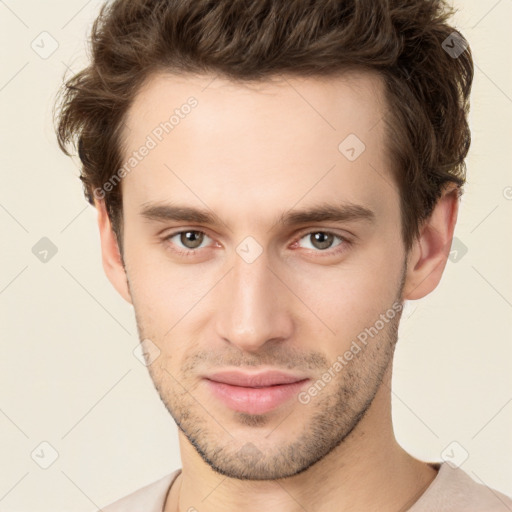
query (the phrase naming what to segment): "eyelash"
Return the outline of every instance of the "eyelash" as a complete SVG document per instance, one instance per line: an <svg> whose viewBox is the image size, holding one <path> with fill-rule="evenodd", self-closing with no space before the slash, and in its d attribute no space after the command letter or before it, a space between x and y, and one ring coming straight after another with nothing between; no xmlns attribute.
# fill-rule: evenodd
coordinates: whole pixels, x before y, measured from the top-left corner
<svg viewBox="0 0 512 512"><path fill-rule="evenodd" d="M332 256L340 254L349 248L353 244L350 240L342 236L330 231L322 230L317 229L299 234L301 235L292 243L295 244L305 237L312 234L321 233L334 236L342 242L333 249L318 250L312 249L306 249L320 254L327 253L327 255ZM201 233L208 236L204 231L193 229L187 229L185 230L177 231L170 234L163 238L163 242L168 242L177 235L189 232ZM199 248L193 250L189 249L185 250L179 249L173 249L171 250L180 256L189 257L196 256L200 249Z"/></svg>

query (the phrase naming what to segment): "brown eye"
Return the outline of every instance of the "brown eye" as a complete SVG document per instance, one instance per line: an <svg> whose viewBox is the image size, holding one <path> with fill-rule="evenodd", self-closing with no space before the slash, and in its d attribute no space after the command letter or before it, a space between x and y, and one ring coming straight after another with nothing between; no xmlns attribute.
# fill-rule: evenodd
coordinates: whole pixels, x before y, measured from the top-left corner
<svg viewBox="0 0 512 512"><path fill-rule="evenodd" d="M209 238L204 232L193 230L186 230L182 231L176 232L165 237L164 242L175 246L175 251L179 253L187 253L192 254L203 244L205 237Z"/></svg>
<svg viewBox="0 0 512 512"><path fill-rule="evenodd" d="M180 234L180 242L188 249L194 249L200 246L204 238L204 233L197 231L186 231L181 233Z"/></svg>
<svg viewBox="0 0 512 512"><path fill-rule="evenodd" d="M345 240L339 236L329 232L319 231L315 232L311 232L302 237L301 240L304 239L309 240L311 244L313 249L317 249L323 252L324 251L341 244L333 245L333 241L337 238L341 240Z"/></svg>
<svg viewBox="0 0 512 512"><path fill-rule="evenodd" d="M326 249L330 248L333 242L334 238L333 234L321 232L317 232L310 235L312 242L314 246L320 249Z"/></svg>

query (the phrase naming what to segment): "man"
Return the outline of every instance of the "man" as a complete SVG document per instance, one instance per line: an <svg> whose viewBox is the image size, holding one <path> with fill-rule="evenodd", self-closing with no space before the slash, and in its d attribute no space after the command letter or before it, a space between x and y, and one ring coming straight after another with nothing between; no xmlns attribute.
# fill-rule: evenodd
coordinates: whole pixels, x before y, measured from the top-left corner
<svg viewBox="0 0 512 512"><path fill-rule="evenodd" d="M182 468L103 509L108 512L143 511L147 512L268 510L277 511L512 511L512 499L473 481L463 470L444 463L427 463L410 456L394 439L391 415L391 382L393 357L404 300L418 300L437 288L448 258L465 177L464 161L471 142L467 119L473 69L470 50L462 36L446 23L451 11L441 0L291 2L287 0L118 0L105 5L93 28L92 63L66 84L60 104L58 134L62 150L74 141L82 162L82 178L87 198L97 207L104 271L121 296L133 305L148 368L159 395L178 426Z"/></svg>

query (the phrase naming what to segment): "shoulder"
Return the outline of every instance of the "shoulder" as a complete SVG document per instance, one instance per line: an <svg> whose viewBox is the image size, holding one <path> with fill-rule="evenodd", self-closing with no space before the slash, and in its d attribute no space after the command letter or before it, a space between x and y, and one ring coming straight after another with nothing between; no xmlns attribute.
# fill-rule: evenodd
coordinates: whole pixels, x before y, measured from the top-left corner
<svg viewBox="0 0 512 512"><path fill-rule="evenodd" d="M145 486L114 502L105 507L101 507L101 512L139 512L143 510L146 512L161 512L169 489L176 478L182 469L179 469Z"/></svg>
<svg viewBox="0 0 512 512"><path fill-rule="evenodd" d="M459 512L463 510L467 512L512 512L512 499L499 491L473 480L468 473L459 468L454 468L446 463L442 463L437 476L423 495L408 512Z"/></svg>

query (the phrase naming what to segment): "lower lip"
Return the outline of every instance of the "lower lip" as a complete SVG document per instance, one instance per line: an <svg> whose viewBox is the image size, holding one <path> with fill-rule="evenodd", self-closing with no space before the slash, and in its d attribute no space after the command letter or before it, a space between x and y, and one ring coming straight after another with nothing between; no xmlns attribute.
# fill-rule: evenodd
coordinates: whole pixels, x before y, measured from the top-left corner
<svg viewBox="0 0 512 512"><path fill-rule="evenodd" d="M269 412L298 394L299 390L307 383L308 379L293 383L272 386L261 388L253 388L236 386L205 379L205 381L214 395L221 401L230 408L236 411L251 414L263 414Z"/></svg>

